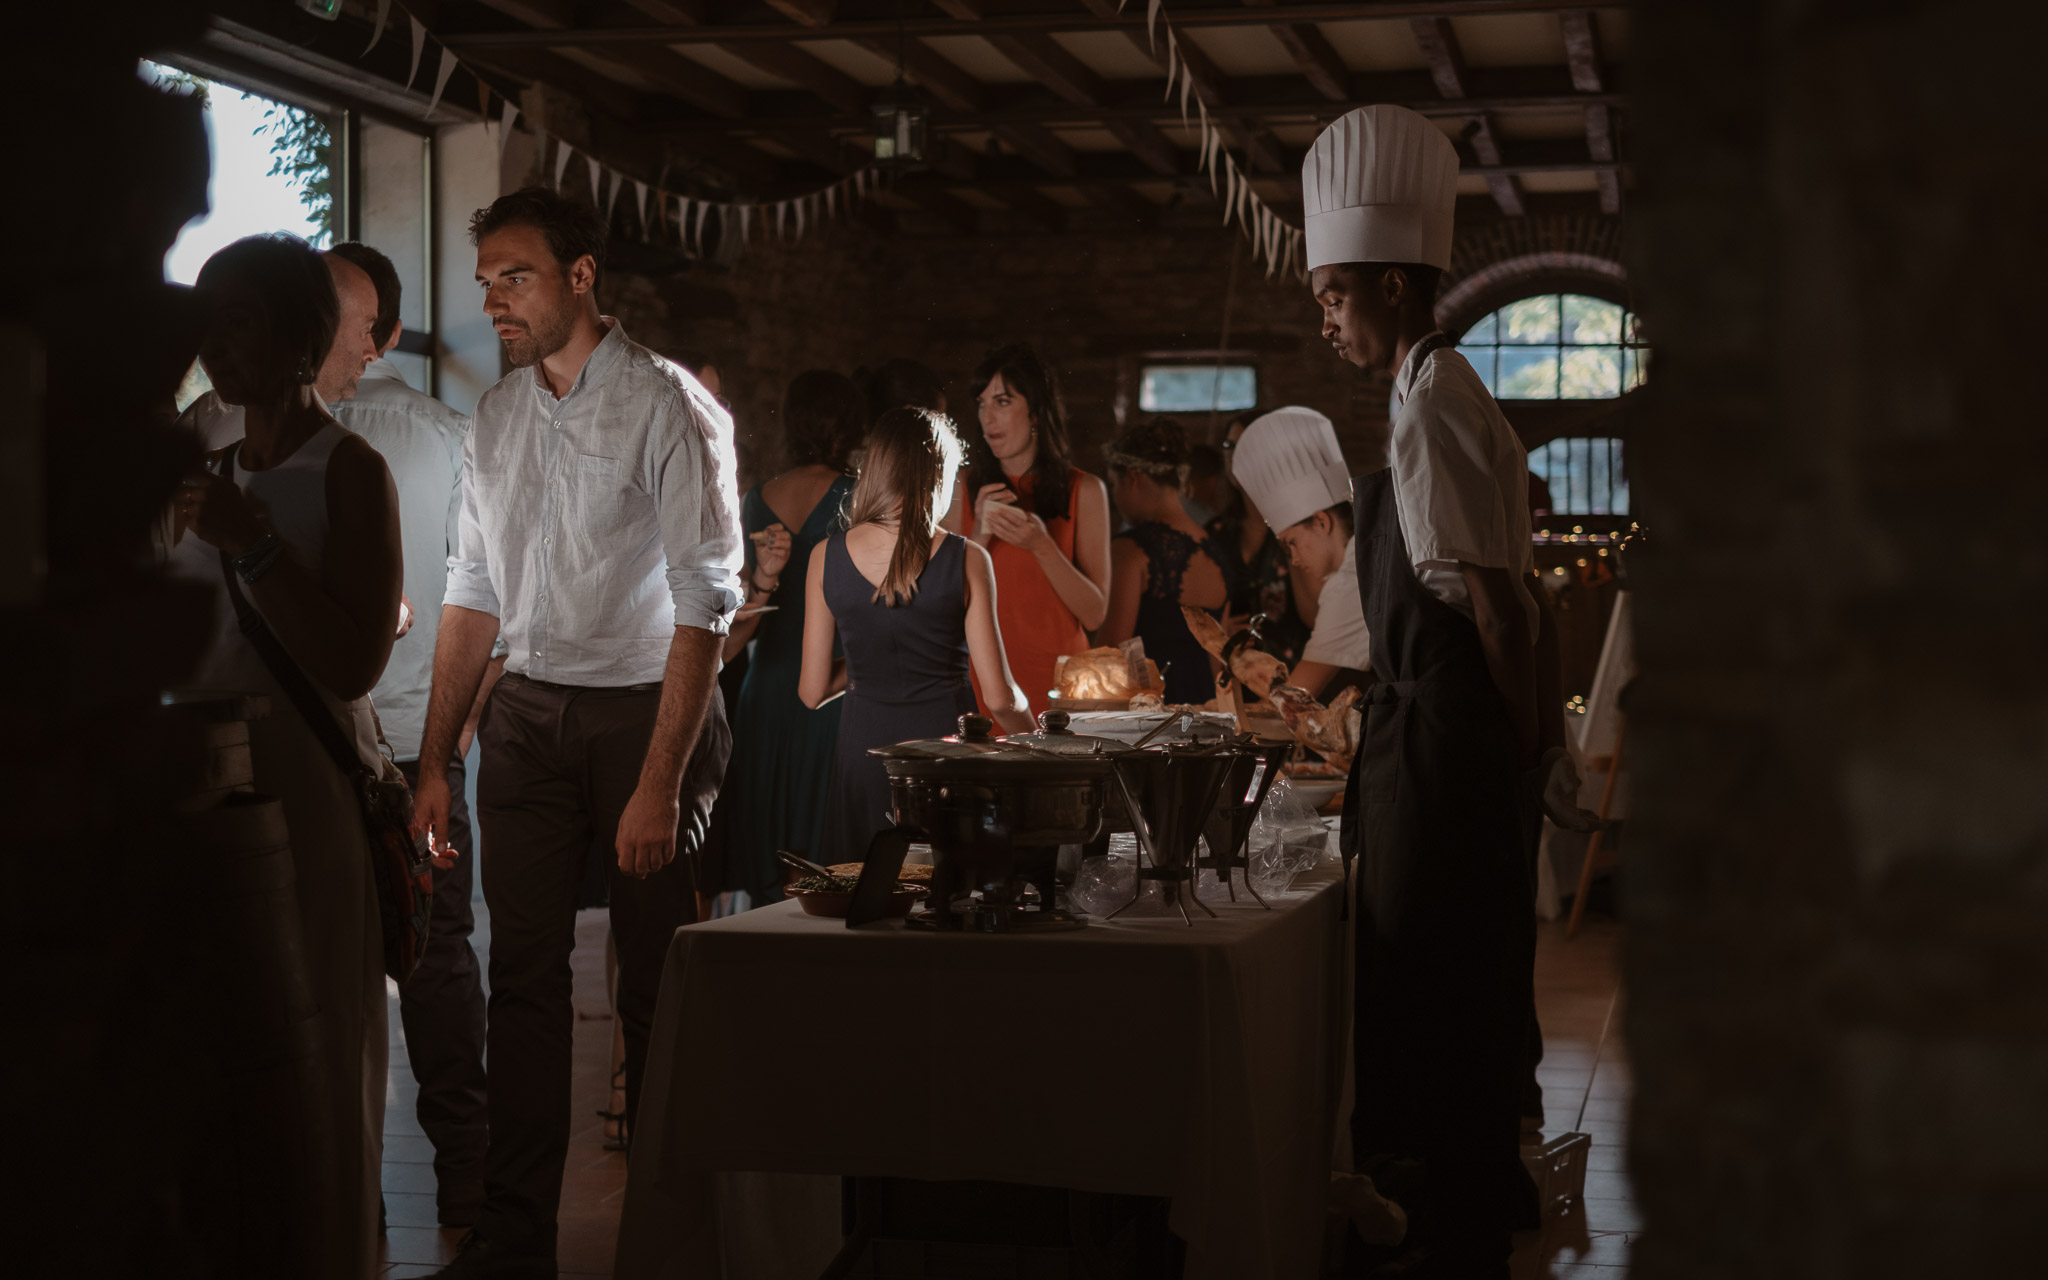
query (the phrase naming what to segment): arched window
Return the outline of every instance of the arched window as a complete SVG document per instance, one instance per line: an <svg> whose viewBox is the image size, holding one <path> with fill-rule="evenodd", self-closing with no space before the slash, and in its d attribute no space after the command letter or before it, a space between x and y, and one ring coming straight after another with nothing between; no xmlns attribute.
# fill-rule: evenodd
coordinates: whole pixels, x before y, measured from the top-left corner
<svg viewBox="0 0 2048 1280"><path fill-rule="evenodd" d="M1618 304L1581 294L1550 294L1522 299L1485 316L1466 331L1457 345L1495 397L1502 400L1612 399L1644 382L1649 349L1641 342L1637 317Z"/></svg>

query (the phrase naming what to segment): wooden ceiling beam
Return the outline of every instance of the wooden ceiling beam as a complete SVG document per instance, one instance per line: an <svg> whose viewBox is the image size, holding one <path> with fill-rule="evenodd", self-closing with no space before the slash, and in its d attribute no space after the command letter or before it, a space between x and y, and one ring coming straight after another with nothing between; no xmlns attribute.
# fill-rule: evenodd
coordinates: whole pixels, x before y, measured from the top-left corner
<svg viewBox="0 0 2048 1280"><path fill-rule="evenodd" d="M927 181L904 181L890 188L893 193L928 213L935 215L952 228L964 234L973 234L979 226L979 211L951 193L944 184Z"/></svg>
<svg viewBox="0 0 2048 1280"><path fill-rule="evenodd" d="M1599 58L1597 31L1593 24L1591 12L1585 9L1575 9L1559 14L1567 61L1575 88L1584 93L1600 93L1603 89Z"/></svg>
<svg viewBox="0 0 2048 1280"><path fill-rule="evenodd" d="M745 92L739 85L670 50L627 46L603 51L563 45L562 56L611 79L634 83L678 97L716 116L735 120L745 114ZM554 32L571 28L577 19L570 0L481 0L487 7L539 31Z"/></svg>
<svg viewBox="0 0 2048 1280"><path fill-rule="evenodd" d="M877 38L856 40L858 44L894 65L900 54L905 75L942 104L954 111L981 111L987 102L986 86L920 40L910 39Z"/></svg>
<svg viewBox="0 0 2048 1280"><path fill-rule="evenodd" d="M836 12L836 0L764 0L771 7L804 27L819 27L830 23Z"/></svg>
<svg viewBox="0 0 2048 1280"><path fill-rule="evenodd" d="M1274 22L1268 30L1287 50L1311 85L1320 93L1334 101L1343 101L1350 97L1346 85L1350 70L1318 27L1307 23ZM1275 0L1243 0L1249 6L1271 8Z"/></svg>
<svg viewBox="0 0 2048 1280"><path fill-rule="evenodd" d="M811 93L842 112L857 114L865 110L871 96L866 87L796 44L744 43L731 46L713 46L753 67L786 80ZM690 26L700 25L706 21L702 0L623 0L624 6L656 20Z"/></svg>
<svg viewBox="0 0 2048 1280"><path fill-rule="evenodd" d="M1468 128L1468 135L1474 155L1481 167L1496 168L1502 166L1502 154L1488 118L1483 114L1474 118ZM1521 191L1515 175L1507 173L1490 173L1486 179L1489 190L1502 213L1509 216L1522 216L1525 212Z"/></svg>
<svg viewBox="0 0 2048 1280"><path fill-rule="evenodd" d="M1179 150L1158 126L1144 120L1112 118L1103 120L1101 124L1156 176L1177 177L1183 173Z"/></svg>
<svg viewBox="0 0 2048 1280"><path fill-rule="evenodd" d="M1244 153L1253 171L1277 171L1283 167L1280 143L1262 126L1226 119L1215 121L1228 141ZM1227 80L1209 57L1191 40L1178 42L1181 59L1191 78L1194 92L1216 118L1219 108L1229 104L1223 88ZM1154 50L1150 39L1143 30L1134 28L1123 31L1131 46L1165 74L1165 54ZM1116 0L1081 0L1084 6L1099 17L1114 17L1118 12Z"/></svg>
<svg viewBox="0 0 2048 1280"><path fill-rule="evenodd" d="M1593 159L1605 163L1615 159L1611 114L1606 106L1591 106L1586 109L1588 148ZM1619 172L1607 167L1597 172L1597 179L1602 212L1610 215L1619 214L1621 207L1621 189Z"/></svg>
<svg viewBox="0 0 2048 1280"><path fill-rule="evenodd" d="M783 23L737 23L714 26L579 26L550 31L541 36L521 30L449 32L449 47L473 48L522 43L602 45L671 44L838 39L854 40L957 35L959 19L949 9L943 15L813 22L798 17L798 29ZM1283 7L1288 23L1330 23L1423 17L1493 16L1523 13L1557 13L1588 8L1581 0L1326 0ZM1147 26L1144 7L1133 3L1119 12L1112 3L1106 10L984 13L975 18L978 36L1001 32L1094 32L1117 29L1143 37ZM1178 29L1271 25L1274 14L1238 3L1232 6L1175 10L1171 19ZM823 11L824 0L783 0L809 10L812 17Z"/></svg>
<svg viewBox="0 0 2048 1280"><path fill-rule="evenodd" d="M1103 82L1095 72L1048 35L1031 33L1017 34L996 33L986 38L1008 61L1066 101L1082 105L1097 106L1104 100Z"/></svg>
<svg viewBox="0 0 2048 1280"><path fill-rule="evenodd" d="M1441 96L1447 99L1462 99L1468 97L1466 64L1455 31L1444 17L1418 17L1410 20L1413 33L1428 62L1432 77Z"/></svg>
<svg viewBox="0 0 2048 1280"><path fill-rule="evenodd" d="M1040 125L1021 123L1007 126L997 132L997 136L1014 150L1050 175L1072 177L1079 172L1074 151L1049 131Z"/></svg>

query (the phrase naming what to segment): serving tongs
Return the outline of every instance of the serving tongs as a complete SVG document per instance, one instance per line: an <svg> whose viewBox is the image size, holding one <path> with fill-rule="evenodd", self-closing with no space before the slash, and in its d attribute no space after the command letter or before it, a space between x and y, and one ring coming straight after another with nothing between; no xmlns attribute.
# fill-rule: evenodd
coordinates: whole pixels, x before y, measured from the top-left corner
<svg viewBox="0 0 2048 1280"><path fill-rule="evenodd" d="M821 877L828 879L838 879L829 869L807 859L797 852L781 849L777 854L778 859L786 865L807 875Z"/></svg>

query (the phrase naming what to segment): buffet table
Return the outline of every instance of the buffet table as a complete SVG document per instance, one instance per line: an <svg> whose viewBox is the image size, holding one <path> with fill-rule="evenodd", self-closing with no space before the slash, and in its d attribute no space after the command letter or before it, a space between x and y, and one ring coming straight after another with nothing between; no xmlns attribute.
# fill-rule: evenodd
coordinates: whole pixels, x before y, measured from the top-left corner
<svg viewBox="0 0 2048 1280"><path fill-rule="evenodd" d="M1332 853L1264 911L1244 895L1189 927L1176 915L1094 921L1077 932L967 936L909 931L896 921L849 931L841 921L805 916L793 902L679 929L668 956L632 1153L615 1274L625 1280L814 1280L839 1243L838 1175L987 1180L1171 1198L1170 1226L1186 1243L1188 1280L1292 1280L1317 1274L1347 1024L1339 867Z"/></svg>

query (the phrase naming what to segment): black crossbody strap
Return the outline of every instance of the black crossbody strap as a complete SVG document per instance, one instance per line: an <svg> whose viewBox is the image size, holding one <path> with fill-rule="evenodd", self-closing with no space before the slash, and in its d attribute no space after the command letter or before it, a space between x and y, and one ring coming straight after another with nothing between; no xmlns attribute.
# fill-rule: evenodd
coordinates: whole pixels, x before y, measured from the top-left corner
<svg viewBox="0 0 2048 1280"><path fill-rule="evenodd" d="M344 776L352 778L371 773L342 731L330 708L260 615L244 597L230 556L222 549L220 559L228 593L238 619L239 628ZM233 458L239 446L234 445L224 454L221 475L233 480Z"/></svg>

